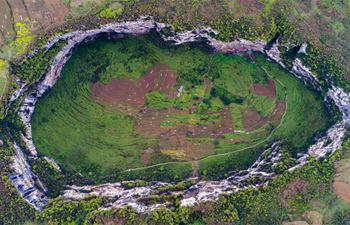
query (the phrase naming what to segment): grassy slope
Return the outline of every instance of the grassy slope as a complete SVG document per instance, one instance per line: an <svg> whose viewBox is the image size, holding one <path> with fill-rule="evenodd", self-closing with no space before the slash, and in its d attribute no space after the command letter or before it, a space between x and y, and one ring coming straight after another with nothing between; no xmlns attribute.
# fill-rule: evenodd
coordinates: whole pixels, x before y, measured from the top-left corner
<svg viewBox="0 0 350 225"><path fill-rule="evenodd" d="M63 77L55 88L49 95L50 97L42 99L36 110L36 114L33 119L33 132L35 137L35 142L41 152L50 155L58 160L63 166L69 170L77 169L78 171L93 172L100 167L104 170L110 170L126 168L129 165L140 165L140 160L139 155L141 150L140 146L147 147L152 140L148 142L140 137L133 134L133 121L125 115L114 112L110 112L103 107L90 101L89 94L88 80L92 77L98 68L98 66L84 67L80 66L85 63L86 58L82 57L85 54L99 54L88 52L92 49L86 49L82 48L69 62L65 67L62 74ZM93 58L89 58L90 62L96 62ZM79 85L82 80L84 81L82 85ZM117 151L120 154L112 154ZM99 171L103 174L107 171ZM69 138L68 142L64 137ZM102 62L98 61L96 65Z"/></svg>
<svg viewBox="0 0 350 225"><path fill-rule="evenodd" d="M286 84L291 92L288 103L289 111L284 123L284 128L277 132L275 137L291 140L295 147L304 146L310 135L324 127L325 116L320 102L297 80L266 61L261 56L256 60L256 64L250 64L244 58L219 55L210 58L203 52L198 49L191 49L187 47L173 48L169 50L157 48L146 39L142 38L137 41L126 39L115 43L109 42L101 42L96 45L79 49L65 67L63 71L63 77L48 95L39 101L33 120L33 136L39 152L56 159L66 170L96 176L104 175L126 169L143 166L140 157L141 151L149 146L157 145L157 140L147 139L133 132L133 120L126 115L112 111L90 101L88 83L101 77L104 82L108 82L112 78L120 78L128 74L132 77L137 78L156 62L166 63L180 74L196 74L196 68L203 67L203 62L209 59L215 64L223 78L215 81L213 85L221 85L231 92L249 99L241 106L242 110L250 107L254 107L263 114L268 114L273 108L273 104L263 107L266 98L252 95L248 92L249 86L252 82L266 83L267 78L260 66L264 66L276 77ZM234 144L228 144L219 139L216 153L223 153L238 150L264 140L269 133L261 129L258 133L240 134L247 141ZM258 155L259 147L254 151L240 151L233 162L241 160L239 168L244 166ZM213 160L204 160L201 166L214 163L222 157L214 157ZM283 99L283 89L276 84L278 98ZM312 130L306 125L317 120L321 121ZM168 158L156 157L153 163L166 162ZM236 164L227 164L234 168ZM308 106L313 104L314 108L308 108ZM234 113L235 105L231 105ZM234 138L230 135L226 138Z"/></svg>
<svg viewBox="0 0 350 225"><path fill-rule="evenodd" d="M270 139L258 146L244 151L239 151L228 154L215 156L204 159L200 162L200 170L202 174L211 178L216 178L225 176L225 171L244 169L258 157L261 151L261 147L269 141L276 140L282 140L282 144L286 145L291 153L305 151L307 144L310 143L312 136L316 133L324 130L327 125L327 115L320 99L306 88L303 83L284 71L277 65L265 60L262 56L261 56L256 59L256 65L263 67L269 71L270 75L282 82L286 89L288 95L287 106L287 111L281 125L275 131ZM309 125L313 123L313 127ZM278 91L277 93L282 93Z"/></svg>
<svg viewBox="0 0 350 225"><path fill-rule="evenodd" d="M37 108L33 121L33 128L34 140L40 152L56 159L68 172L88 174L91 179L98 177L105 178L110 176L104 176L132 167L142 167L140 153L149 146L158 144L156 140L148 140L133 132L132 128L133 122L128 116L116 113L90 101L89 96L88 83L101 77L104 82L108 82L112 78L121 78L127 74L136 79L142 74L154 63L160 61L167 64L175 69L188 62L188 58L197 58L198 62L207 58L206 54L199 50L191 50L184 48L168 52L157 48L144 39L138 41L126 40L116 43L108 42L92 47L81 48L65 67L62 73L63 77L47 98L42 99ZM170 179L177 179L178 175L186 171L185 167L191 169L191 164L178 165L168 167ZM165 157L152 157L153 164L170 160ZM147 44L151 55L142 51ZM133 177L130 172L121 175L122 177L126 175ZM160 173L165 171L158 167ZM164 176L156 173L158 178ZM189 66L196 67L192 62ZM102 67L108 68L103 71ZM68 141L64 137L69 137ZM112 63L108 64L109 59Z"/></svg>
<svg viewBox="0 0 350 225"><path fill-rule="evenodd" d="M101 77L104 82L108 82L111 77L120 78L128 74L135 78L139 77L156 61L169 64L172 68L177 68L191 57L197 57L198 61L206 57L204 53L198 50L190 51L185 48L179 50L180 58L172 52L157 49L152 45L149 50L159 51L153 54L144 53L145 40L138 42L127 40L117 43L107 42L95 47L80 48L65 67L62 73L62 78L48 96L40 100L33 119L33 130L34 140L40 152L56 159L66 169L71 172L76 171L85 174L89 172L96 176L130 168L142 166L140 153L149 146L158 144L153 140L148 140L133 132L133 120L127 116L107 109L90 101L88 86L89 81L98 79L97 74L102 71ZM109 65L105 71L101 68L107 65ZM128 51L124 51L127 46ZM145 54L150 57L145 58ZM109 60L114 63L109 64ZM164 162L165 158L160 159ZM83 67L80 65L88 65ZM68 141L65 137L69 137ZM153 162L157 163L157 159Z"/></svg>

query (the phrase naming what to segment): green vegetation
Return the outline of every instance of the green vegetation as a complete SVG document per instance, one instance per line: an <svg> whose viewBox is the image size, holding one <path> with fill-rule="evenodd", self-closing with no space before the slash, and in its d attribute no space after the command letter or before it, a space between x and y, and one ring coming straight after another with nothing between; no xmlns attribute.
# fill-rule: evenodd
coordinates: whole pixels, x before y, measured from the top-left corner
<svg viewBox="0 0 350 225"><path fill-rule="evenodd" d="M208 137L199 138L185 137L190 141L214 144L214 154L220 155L206 158L200 161L200 174L210 179L222 177L229 171L247 168L259 155L263 147L275 140L282 140L292 155L302 152L315 134L324 130L327 125L327 116L320 100L316 95L305 88L302 83L259 55L251 62L241 57L220 54L210 55L198 48L193 48L186 45L170 48L160 48L147 37L127 38L114 43L102 40L92 44L87 44L77 50L62 71L62 78L46 97L39 100L33 119L33 135L35 143L40 153L55 159L72 179L78 179L74 174L82 174L82 179L99 182L111 178L118 180L128 179L163 180L180 180L191 174L191 163L182 163L168 164L142 169L144 166L180 160L183 153L165 155L166 151L156 151L150 154L150 162L146 165L141 157L145 149L157 149L160 145L160 139L135 130L135 120L133 116L113 107L92 101L90 87L91 83L101 80L106 85L113 79L130 79L134 82L147 72L152 65L166 64L179 75L176 89L182 86L183 90L179 98L172 99L163 92L155 91L149 92L145 97L145 107L158 110L174 108L180 110L193 110L191 114L170 114L161 121L160 128L169 128L188 125L209 126L221 121L219 112L227 106L232 117L232 124L235 130L241 130L240 134L227 132L219 139ZM254 109L266 121L252 132L244 132L243 113L249 109ZM251 84L267 85L270 79L274 80L276 91L274 100L252 93ZM282 121L269 119L278 101L285 102L287 111ZM168 153L174 147L169 146ZM308 124L316 124L311 128ZM137 167L141 169L129 170ZM68 141L65 137L70 137Z"/></svg>
<svg viewBox="0 0 350 225"><path fill-rule="evenodd" d="M329 86L328 80L331 75L336 85L345 88L346 90L350 90L349 80L344 79L345 75L343 71L339 68L337 60L333 57L330 57L324 54L320 49L310 46L307 49L307 54L302 54L301 57L302 60L308 68L310 68L321 82L321 84L327 87Z"/></svg>
<svg viewBox="0 0 350 225"><path fill-rule="evenodd" d="M0 209L0 223L5 224L23 224L27 220L34 220L34 208L29 205L19 194L7 176L11 173L10 165L12 160L11 157L13 153L13 149L8 144L7 140L0 134L0 138L4 141L4 145L0 147Z"/></svg>
<svg viewBox="0 0 350 225"><path fill-rule="evenodd" d="M163 93L154 91L149 93L146 96L146 106L152 109L157 109L157 110L169 108L173 106L173 102L171 98L170 100L167 95Z"/></svg>
<svg viewBox="0 0 350 225"><path fill-rule="evenodd" d="M49 93L49 97L41 99L36 109L36 113L33 119L33 131L35 138L35 143L42 154L48 155L56 160L67 170L71 172L76 171L85 174L90 174L89 177L95 178L99 176L120 171L133 165L141 165L140 151L154 144L152 140L147 140L133 132L133 120L126 115L117 112L113 112L91 101L89 87L88 83L103 65L98 63L93 62L98 58L103 60L102 51L98 57L98 53L89 51L82 48L81 52L76 54L67 64L62 72L62 78L54 89ZM91 61L86 67L80 67L85 60ZM85 54L88 58L79 57ZM48 134L54 134L49 139ZM69 137L69 141L62 137ZM85 82L82 85L78 86L81 82Z"/></svg>
<svg viewBox="0 0 350 225"><path fill-rule="evenodd" d="M121 4L115 3L106 8L99 12L98 16L102 18L113 19L118 17L122 15L123 11L123 8Z"/></svg>
<svg viewBox="0 0 350 225"><path fill-rule="evenodd" d="M110 0L87 0L83 1L75 0L64 0L64 2L67 6L69 8L69 12L67 16L67 18L71 19L82 18L93 15L98 15L104 8L108 8L108 7Z"/></svg>
<svg viewBox="0 0 350 225"><path fill-rule="evenodd" d="M29 26L25 23L17 23L15 24L16 30L16 37L14 41L10 44L10 47L12 47L15 49L16 55L20 55L24 53L28 50L29 45L33 40L34 39L33 35L28 27ZM27 20L26 22L28 23L29 21Z"/></svg>
<svg viewBox="0 0 350 225"><path fill-rule="evenodd" d="M245 168L261 153L261 148L274 140L282 139L283 159L275 168L275 172L283 174L266 187L256 190L248 189L233 195L223 196L219 202L202 204L191 208L180 208L178 198L173 198L170 210L161 209L153 211L141 216L129 208L101 211L96 210L104 203L100 198L90 198L73 202L62 199L54 200L43 213L37 213L35 223L52 224L100 224L111 221L126 224L190 224L194 225L215 224L280 224L286 220L302 220L301 214L306 210L316 210L324 215L324 224L345 224L349 221L350 210L348 205L335 197L330 191L329 185L334 172L332 162L341 155L337 153L331 159L320 162L313 161L308 165L291 173L282 171L295 163L293 155L305 149L312 137L327 126L327 117L315 93L311 93L287 74L288 80L278 76L281 70L264 64L263 67L276 79L280 80L282 84L276 83L278 100L285 100L285 89L288 95L287 104L288 110L281 124L270 123L252 132L230 133L215 141L215 154L228 154L207 158L201 161L200 172L203 177L214 179L226 176L228 170L236 170ZM135 19L142 15L153 15L157 20L172 24L176 30L198 28L198 26L211 26L220 32L219 36L220 40L232 40L238 38L270 40L280 34L281 41L290 47L297 46L303 41L309 41L308 55L297 55L294 48L285 51L282 57L289 67L295 56L301 57L303 61L317 76L324 86L328 86L327 80L331 77L338 85L350 91L348 79L350 51L347 44L349 40L349 1L283 1L268 0L260 1L233 1L229 0L187 1L155 0L122 1L123 6L114 7L111 0L97 1L63 0L70 10L68 18L79 18L91 15L109 19L121 18L129 20ZM229 105L235 130L244 130L243 113L250 105L265 117L273 110L274 102L269 101L266 97L242 94L244 90L248 90L244 85L245 80L240 91L234 91L229 87L221 88L227 81L215 85L216 90L226 93L215 98L209 95L204 98L211 98L196 107L197 113L192 117L175 117L161 123L165 126L172 126L180 121L184 123L207 124L213 117L207 117L203 120L203 112L215 112L224 107L223 101ZM161 57L167 65L173 64L173 69L178 69L182 85L186 85L183 94L171 105L181 109L188 109L196 95L192 91L200 87L205 78L214 81L218 73L214 63L207 67L206 57L195 54L192 61L192 51L184 51L184 61L174 63L174 58ZM0 170L2 178L0 182L0 223L9 224L21 224L34 220L34 210L27 205L14 189L8 180L11 148L0 150ZM133 57L128 53L142 54L142 47L128 43L124 47L139 47L120 54L110 54L100 69L95 65L94 77L86 82L99 80L107 84L114 78L130 77L137 79L152 65L160 59L148 57ZM75 101L71 104L63 104L61 109L55 108L53 103L46 109L42 107L43 114L50 115L74 107L74 113L70 114L77 119L63 122L66 117L54 117L62 126L57 129L51 128L39 133L38 139L46 139L49 133L54 135L60 148L55 151L58 156L61 152L61 147L68 149L64 142L67 138L59 139L59 133L64 134L68 129L60 129L67 124L72 127L65 137L81 130L89 130L90 126L86 126L96 115L107 112L116 115L114 109L103 109L98 105L80 108L89 96L85 89L85 97ZM191 163L178 163L125 172L113 177L103 177L109 181L113 179L181 180L191 175L192 170ZM49 54L41 52L38 59L30 59L12 71L28 82L35 82L46 70L55 52ZM34 36L28 29L26 24L16 24L18 38L11 45L1 49L0 57L9 59L11 55L24 53ZM32 163L34 171L54 190L57 181L61 185L61 176L48 165L46 161L40 159ZM15 110L11 107L8 118L0 125L4 128L0 134L10 131L18 139L18 129L22 128ZM111 129L130 122L130 118L120 114L116 123L108 123L108 135ZM106 118L101 118L98 123L92 125L101 125L101 129L90 133L96 142L100 142L100 130L104 129ZM297 189L285 198L286 190L293 190L293 182L306 183L306 189ZM153 163L164 162L172 159L158 155L152 155ZM99 147L93 145L91 150L99 153L90 157L100 161L107 157L95 157L101 153ZM187 185L180 183L174 186L166 187L161 191L180 189ZM130 136L138 141L144 138L127 132L118 137L124 138ZM97 171L93 164L92 168L82 167L80 172L88 173ZM60 156L62 160L78 158L81 151L74 155ZM88 119L84 118L89 109L97 110ZM156 109L165 108L156 97ZM71 136L74 140L78 140L87 133ZM86 138L77 143L90 144L91 139ZM273 134L266 142L261 143L273 129ZM70 91L76 87L68 86L60 91ZM73 181L79 177L78 172L69 178ZM118 143L123 147L132 148L128 143ZM260 72L256 78L266 78L265 74ZM92 173L92 179L98 178L102 180L101 176ZM265 84L266 80L254 80L254 82ZM167 196L161 195L155 200L160 201ZM157 141L150 140L150 145L158 145ZM123 152L123 159L129 157L128 152ZM43 118L43 123L48 123L48 116ZM83 120L84 126L74 126ZM239 87L242 83L238 82L231 87ZM71 98L70 93L60 97ZM0 90L5 83L0 80ZM241 69L247 71L246 63ZM111 59L112 55L122 60ZM106 145L115 145L107 140ZM12 35L10 30L5 30L7 34ZM311 125L317 125L314 131ZM83 93L78 90L74 94ZM144 185L142 181L136 185ZM18 101L13 104L18 107ZM166 109L171 104L166 103Z"/></svg>
<svg viewBox="0 0 350 225"><path fill-rule="evenodd" d="M320 132L324 130L328 125L329 121L325 120L328 116L323 107L321 99L307 89L302 83L282 70L276 65L263 59L263 57L257 57L255 63L266 70L276 81L280 81L285 86L277 85L277 93L287 92L288 96L286 104L287 110L283 119L269 139L262 143L261 141L266 139L256 139L256 133L250 134L242 134L249 140L248 145L243 143L244 145L230 144L220 141L217 144L217 148L223 155L214 156L201 160L200 165L200 170L202 175L211 179L221 178L226 176L226 171L241 170L249 167L250 164L255 161L260 154L263 146L274 140L282 140L281 144L286 146L289 152L294 156L299 152L302 152L311 142L316 130ZM231 149L232 153L227 153L227 149ZM310 123L315 125L313 127L309 126ZM310 105L314 106L312 108L308 107ZM254 147L249 149L249 145ZM243 151L240 149L246 149Z"/></svg>
<svg viewBox="0 0 350 225"><path fill-rule="evenodd" d="M140 180L140 179L148 181L155 181L176 182L181 181L191 176L193 170L192 163L188 162L178 162L180 163L174 162L176 163L172 163L164 165L158 165L153 167L139 168L122 172L118 177L119 180ZM109 176L113 178L115 176Z"/></svg>
<svg viewBox="0 0 350 225"><path fill-rule="evenodd" d="M306 210L313 210L321 213L325 213L323 220L324 224L341 224L349 218L349 206L347 206L332 194L330 186L334 172L333 162L343 157L343 153L349 150L349 141L347 141L344 147L327 160L321 161L312 160L307 165L292 172L287 171L270 181L269 185L258 189L248 188L239 192L222 196L217 202L207 202L191 207L180 207L178 199L173 197L170 209L161 208L141 215L137 213L131 208L127 207L119 209L104 210L100 211L96 209L102 201L94 198L90 198L73 202L68 202L62 199L54 200L42 214L37 216L42 222L53 223L60 223L76 221L79 224L99 224L105 221L110 221L119 222L122 224L153 224L180 225L189 224L193 225L216 224L250 224L254 225L269 224L282 224L283 221L289 221L302 220L303 214ZM171 199L166 195L158 195L157 200L166 199ZM173 188L183 185L176 184ZM168 189L168 186L162 189ZM81 206L85 206L84 210Z"/></svg>
<svg viewBox="0 0 350 225"><path fill-rule="evenodd" d="M68 201L63 198L58 198L51 201L43 211L37 214L37 218L38 222L43 223L49 221L53 224L83 224L85 219L88 214L98 209L101 205L103 201L101 198L96 197L96 198L92 197L92 198L85 199L77 201Z"/></svg>
<svg viewBox="0 0 350 225"><path fill-rule="evenodd" d="M36 57L30 57L25 59L19 63L12 63L11 68L11 72L29 83L34 83L36 82L47 72L51 65L54 57L55 57L61 48L65 45L65 41L61 41L57 43L56 43L54 47L48 50L44 49L40 50L35 56Z"/></svg>
<svg viewBox="0 0 350 225"><path fill-rule="evenodd" d="M41 181L45 183L49 191L47 196L51 196L55 197L59 195L59 193L66 181L62 173L52 166L48 161L43 158L39 158L37 159L33 159L31 162L32 167L32 171L39 177L41 178Z"/></svg>
<svg viewBox="0 0 350 225"><path fill-rule="evenodd" d="M12 185L12 184L5 174L0 177L0 203L2 207L0 209L0 219L1 223L6 224L19 224L24 222L29 219L33 219L35 210L27 203L23 199L18 193L16 189Z"/></svg>

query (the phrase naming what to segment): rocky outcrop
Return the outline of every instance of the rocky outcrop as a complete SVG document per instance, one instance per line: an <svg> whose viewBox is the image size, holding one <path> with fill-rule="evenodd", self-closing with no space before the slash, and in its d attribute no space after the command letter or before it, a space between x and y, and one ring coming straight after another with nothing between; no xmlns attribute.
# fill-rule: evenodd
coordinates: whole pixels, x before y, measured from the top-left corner
<svg viewBox="0 0 350 225"><path fill-rule="evenodd" d="M11 166L15 174L9 177L12 182L23 198L32 205L38 210L41 210L47 203L47 199L45 195L46 189L45 187L32 171L30 165L29 165L25 156L19 146L14 142L14 150L15 154L12 157L13 162Z"/></svg>
<svg viewBox="0 0 350 225"><path fill-rule="evenodd" d="M278 143L274 143L270 148L266 149L264 153L269 153L267 157L260 157L249 169L235 173L227 178L220 181L201 181L186 190L168 192L167 195L177 195L182 197L181 204L183 206L190 206L197 203L205 201L213 201L218 199L220 195L224 194L233 193L251 186L256 187L263 185L267 182L267 179L263 179L259 182L253 185L244 185L244 182L254 178L259 178L264 177L266 178L274 176L274 172L263 172L262 168L268 166L274 166L275 164L280 158ZM120 208L127 205L132 207L139 212L143 212L165 206L167 203L147 206L139 202L140 200L148 197L152 197L154 192L160 187L171 185L170 183L159 182L151 186L139 187L128 189L123 188L122 183L111 183L93 186L69 186L62 196L73 199L81 199L91 195L95 195L103 197L110 197L114 200L105 205L104 208Z"/></svg>
<svg viewBox="0 0 350 225"><path fill-rule="evenodd" d="M311 84L316 90L320 91L321 89L319 82L319 81L316 76L314 76L310 70L305 66L303 65L302 61L298 58L296 58L293 62L293 66L291 71L296 77L300 79L306 84Z"/></svg>
<svg viewBox="0 0 350 225"><path fill-rule="evenodd" d="M282 60L280 51L279 50L280 42L279 44L279 39L277 38L276 42L272 44L272 45L270 49L266 49L265 52L268 57L274 61L279 64L284 68L286 68Z"/></svg>
<svg viewBox="0 0 350 225"><path fill-rule="evenodd" d="M35 90L29 93L25 84L21 85L21 89L10 97L12 101L23 95L24 100L19 112L21 118L25 126L25 133L22 138L33 158L37 156L36 150L32 140L30 123L37 99L54 86L60 76L62 68L69 58L74 47L83 41L90 41L102 33L112 34L121 37L125 35L139 35L148 33L153 30L159 31L168 25L148 20L138 20L140 21L107 24L93 30L72 32L57 37L48 42L45 48L50 48L60 40L66 40L67 44L56 56L49 71L36 86ZM275 176L274 172L263 170L267 165L273 168L281 157L277 142L264 151L267 157L260 157L251 167L246 170L231 174L228 178L218 181L199 181L187 190L173 192L173 194L182 196L181 205L186 206L204 201L215 200L222 194L235 192L251 186L255 187L265 185L271 177ZM94 186L69 186L64 192L63 197L76 199L91 195L97 195L114 198L104 207L121 207L128 205L142 212L166 205L158 204L147 206L142 204L139 200L151 196L153 191L159 187L169 184L159 182L149 186L124 189L121 183L111 183ZM240 54L249 51L259 51L283 66L278 48L278 42L274 43L271 49L266 50L266 43L261 41L252 42L245 40L238 40L227 43L219 41L212 37L217 33L210 28L206 28L167 36L161 34L162 38L166 41L176 45L189 42L205 41L217 52ZM310 156L319 158L333 152L340 147L349 122L350 102L349 94L345 93L339 88L333 87L329 92L329 96L335 103L343 115L343 120L329 129L325 137L321 138L309 149L308 153L299 157L299 165L290 169L292 170L306 163ZM16 187L23 196L27 196L25 190L31 188L34 197L25 199L39 209L45 205L46 199L44 195L45 190L30 169L22 152L17 146L16 151L17 159L13 165L15 174L13 181ZM317 78L302 64L301 60L296 59L293 64L293 68L291 72L306 83L310 83L320 90ZM250 184L249 180L257 178L258 182ZM21 183L28 183L27 188L22 188ZM49 161L59 169L58 165L51 159Z"/></svg>
<svg viewBox="0 0 350 225"><path fill-rule="evenodd" d="M299 54L303 54L307 55L306 48L307 50L308 44L307 43L303 43L300 47L297 53Z"/></svg>
<svg viewBox="0 0 350 225"><path fill-rule="evenodd" d="M308 153L312 156L316 158L320 158L326 156L324 155L333 153L341 147L344 138L347 132L348 127L350 124L350 94L344 92L341 88L333 87L328 91L328 97L333 100L336 105L342 114L342 121L332 126L327 132L325 136L320 138L316 143L309 148Z"/></svg>
<svg viewBox="0 0 350 225"><path fill-rule="evenodd" d="M59 172L63 172L62 171L59 165L52 159L46 156L44 156L44 159L55 169Z"/></svg>

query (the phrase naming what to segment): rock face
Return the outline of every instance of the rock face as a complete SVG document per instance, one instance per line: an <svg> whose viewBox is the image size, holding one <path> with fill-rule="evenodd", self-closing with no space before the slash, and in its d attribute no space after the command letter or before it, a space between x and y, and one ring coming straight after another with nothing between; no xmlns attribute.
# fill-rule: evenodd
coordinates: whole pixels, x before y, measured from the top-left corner
<svg viewBox="0 0 350 225"><path fill-rule="evenodd" d="M308 153L316 158L324 157L326 154L333 153L341 147L344 138L347 132L348 127L350 124L350 94L344 92L341 88L333 87L328 91L328 97L333 100L336 105L339 109L342 114L342 121L332 126L327 132L326 136L322 137L313 145L309 148Z"/></svg>
<svg viewBox="0 0 350 225"><path fill-rule="evenodd" d="M298 58L296 58L293 62L292 73L296 75L299 79L303 80L305 84L311 84L316 90L320 91L321 89L319 84L319 80L315 77L309 69L303 65L301 60Z"/></svg>
<svg viewBox="0 0 350 225"><path fill-rule="evenodd" d="M186 190L180 191L173 191L167 194L172 194L182 196L181 205L184 206L189 206L204 201L210 201L217 200L220 195L239 191L248 187L244 182L250 179L263 177L268 178L273 176L274 174L261 171L263 166L270 165L274 165L279 159L281 155L279 152L278 143L274 143L270 148L266 149L265 153L271 153L265 158L261 157L247 170L238 172L220 181L201 181ZM81 199L91 195L96 195L104 197L111 197L116 198L103 207L107 208L111 207L118 208L126 206L134 207L139 212L143 212L164 206L166 203L162 205L153 205L147 206L140 203L140 200L154 195L154 191L159 187L170 185L169 183L158 182L151 186L141 187L137 187L130 189L126 189L122 187L121 183L111 183L93 186L69 186L67 190L65 190L63 196L67 198L76 199ZM262 186L267 182L263 178L261 182L253 186L254 187Z"/></svg>
<svg viewBox="0 0 350 225"><path fill-rule="evenodd" d="M268 57L273 60L277 63L281 65L284 69L285 67L285 66L282 61L280 54L281 56L281 54L278 48L280 46L279 41L279 39L277 39L275 43L273 43L272 47L270 49L266 49L265 52Z"/></svg>
<svg viewBox="0 0 350 225"><path fill-rule="evenodd" d="M24 198L38 210L44 209L42 208L47 204L47 199L45 195L46 189L41 182L31 170L31 168L27 161L25 156L22 151L16 143L14 143L14 148L15 154L12 158L13 162L11 166L13 169L15 174L9 177L12 182L16 188Z"/></svg>
<svg viewBox="0 0 350 225"><path fill-rule="evenodd" d="M168 25L148 20L140 20L132 22L115 23L104 25L97 29L85 31L77 31L58 36L47 43L46 48L50 48L60 40L66 40L67 44L55 57L50 70L36 86L35 92L27 93L28 86L19 80L21 88L10 97L12 101L21 96L25 97L23 103L19 110L19 114L25 126L25 133L21 136L32 157L37 157L36 149L32 141L31 126L31 119L37 99L45 93L48 89L53 87L59 78L62 68L69 58L72 50L79 43L92 40L101 33L116 34L120 36L129 35L139 35L148 33L153 30L159 31ZM181 204L186 207L202 201L215 200L223 193L232 193L250 186L247 182L252 178L259 178L260 182L256 183L253 187L265 185L270 178L276 175L271 172L264 172L262 168L267 165L274 166L280 158L278 143L275 143L265 150L265 158L260 157L249 169L232 174L227 178L220 181L199 181L187 190L170 192L171 194L180 195L182 199ZM134 207L137 211L142 212L156 208L166 206L166 204L144 205L138 200L152 196L154 190L158 187L171 184L159 182L149 186L126 189L119 183L111 183L94 186L68 186L63 195L67 198L78 199L90 195L98 195L114 198L104 207L122 207L126 205ZM238 40L227 43L216 40L212 36L217 33L210 28L206 28L167 36L161 35L164 40L177 45L188 42L201 41L205 40L215 51L236 54L252 51L261 52L271 59L284 66L281 60L277 42L267 51L265 42L259 41L254 42L243 40ZM328 94L342 113L343 120L329 129L325 137L320 138L317 143L310 147L307 154L300 156L298 165L289 170L292 170L307 163L309 156L319 158L338 149L341 145L348 125L350 121L350 95L339 88L333 87ZM45 189L41 183L31 171L25 157L20 148L15 144L16 153L13 165L14 171L13 182L18 190L26 200L40 210L47 203L44 195ZM306 83L310 83L320 90L317 78L302 64L301 60L295 59L291 73ZM53 160L49 159L50 163L59 170L61 169ZM29 196L26 190L31 190Z"/></svg>

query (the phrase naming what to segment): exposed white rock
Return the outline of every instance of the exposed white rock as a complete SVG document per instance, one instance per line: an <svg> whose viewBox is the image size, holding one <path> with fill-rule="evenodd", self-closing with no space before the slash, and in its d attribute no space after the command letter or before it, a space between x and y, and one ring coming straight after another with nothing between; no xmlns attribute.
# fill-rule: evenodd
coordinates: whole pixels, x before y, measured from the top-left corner
<svg viewBox="0 0 350 225"><path fill-rule="evenodd" d="M16 79L16 83L19 87L18 90L14 91L14 94L13 92L10 98L10 102L14 101L15 100L20 96L23 94L24 89L26 85L27 84L18 78Z"/></svg>
<svg viewBox="0 0 350 225"><path fill-rule="evenodd" d="M183 92L184 87L181 85L177 92L177 93L176 97L179 98L180 97L182 92Z"/></svg>
<svg viewBox="0 0 350 225"><path fill-rule="evenodd" d="M210 44L216 51L225 53L236 54L243 53L249 51L254 51L263 53L267 42L259 41L254 42L250 41L241 39L230 42L224 42L217 40L213 38L209 38Z"/></svg>
<svg viewBox="0 0 350 225"><path fill-rule="evenodd" d="M338 149L341 147L343 139L345 135L347 130L344 124L336 124L331 127L327 132L326 136L325 136L321 138L313 145L309 148L308 153L312 156L318 159L319 158L326 156L326 154L333 153Z"/></svg>
<svg viewBox="0 0 350 225"><path fill-rule="evenodd" d="M322 89L320 87L318 78L312 74L312 73L307 67L303 65L302 61L298 58L296 58L293 62L292 73L296 75L295 76L303 81L304 81L305 84L311 84L318 90Z"/></svg>
<svg viewBox="0 0 350 225"><path fill-rule="evenodd" d="M44 156L44 159L56 169L57 171L62 172L62 171L59 165L52 159L46 156Z"/></svg>
<svg viewBox="0 0 350 225"><path fill-rule="evenodd" d="M308 45L306 44L308 43L303 43L298 51L298 55L299 53L306 54L307 54L306 50Z"/></svg>
<svg viewBox="0 0 350 225"><path fill-rule="evenodd" d="M345 93L343 89L336 87L332 86L332 87L328 92L328 96L334 101L336 105L339 109L342 114L342 118L344 123L350 125L350 93Z"/></svg>
<svg viewBox="0 0 350 225"><path fill-rule="evenodd" d="M333 153L341 147L342 143L347 131L348 127L350 124L350 93L345 93L342 89L333 86L328 92L328 97L333 100L336 105L339 109L342 114L342 121L332 126L327 132L326 136L321 138L313 145L309 148L308 153L316 158L320 158L325 156L327 154Z"/></svg>
<svg viewBox="0 0 350 225"><path fill-rule="evenodd" d="M182 195L181 206L188 206L205 201L215 201L223 194L233 193L248 187L247 185L243 185L240 183L251 178L263 176L270 177L274 175L273 173L268 173L259 171L262 167L268 163L271 165L279 160L278 147L278 143L276 143L269 148L266 152L272 151L265 159L261 157L247 170L238 172L220 181L201 181L192 186L188 190L171 192L173 194ZM119 208L127 205L135 207L136 211L143 212L159 207L164 206L162 205L153 206L155 205L148 206L141 204L138 200L143 198L152 196L152 192L161 186L170 185L170 184L159 182L151 186L130 188L132 189L126 189L122 187L121 183L111 183L93 186L69 186L67 190L65 191L63 196L67 198L77 199L81 199L91 195L106 197L112 197L117 199L109 204L107 207L114 207ZM266 184L264 183L258 184L255 187Z"/></svg>
<svg viewBox="0 0 350 225"><path fill-rule="evenodd" d="M218 33L217 32L210 28L203 28L201 29L197 29L192 31L188 31L180 33L170 36L164 36L163 34L162 38L166 41L170 41L174 43L175 45L179 45L185 43L200 41L204 39L210 39L212 35L216 35ZM167 25L159 23L156 24L166 27Z"/></svg>
<svg viewBox="0 0 350 225"><path fill-rule="evenodd" d="M285 65L283 63L281 58L281 54L278 48L280 46L279 42L279 39L277 39L275 43L273 43L272 47L270 49L266 50L265 51L266 55L271 59L273 60L279 64L284 68L285 68Z"/></svg>
<svg viewBox="0 0 350 225"><path fill-rule="evenodd" d="M19 147L15 142L14 147L15 154L12 158L13 162L11 166L15 174L9 177L12 182L16 188L27 202L33 205L37 210L41 210L47 203L47 199L45 195L46 189L42 183L37 178L33 173L30 166L27 161L23 153Z"/></svg>

